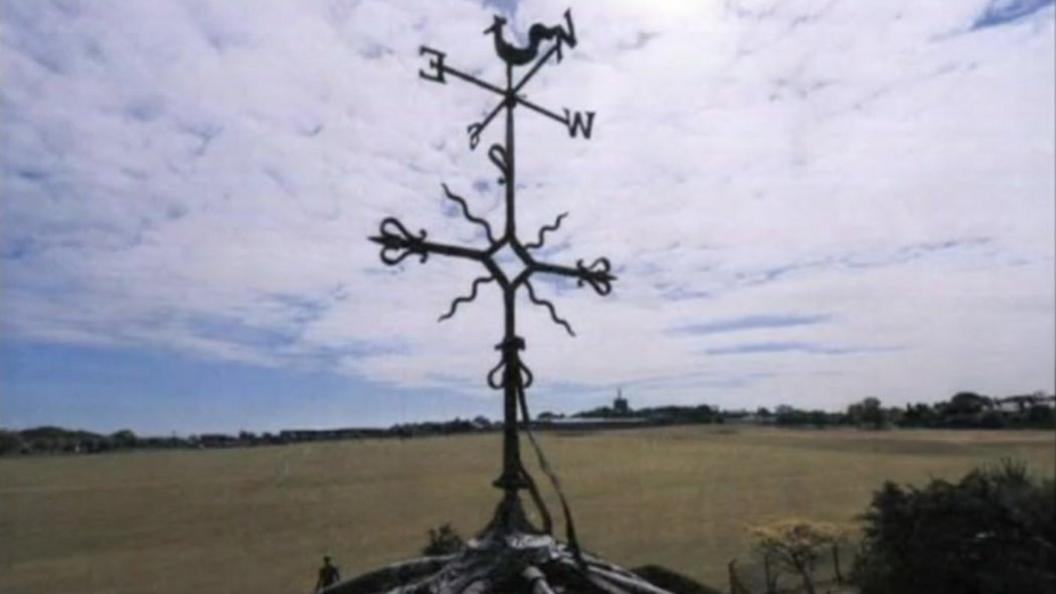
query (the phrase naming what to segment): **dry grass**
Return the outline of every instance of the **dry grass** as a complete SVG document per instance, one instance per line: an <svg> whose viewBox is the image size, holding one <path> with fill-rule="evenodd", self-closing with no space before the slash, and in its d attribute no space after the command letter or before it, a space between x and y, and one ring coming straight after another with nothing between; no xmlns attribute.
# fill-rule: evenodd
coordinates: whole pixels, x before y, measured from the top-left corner
<svg viewBox="0 0 1056 594"><path fill-rule="evenodd" d="M351 442L215 451L138 452L114 455L0 460L0 592L26 594L72 591L83 593L308 592L321 555L331 553L347 575L414 554L423 546L427 529L449 521L464 534L484 526L498 495L488 484L498 471L499 435ZM657 562L714 585L725 585L725 563L735 556L748 561L745 527L790 515L843 523L863 510L872 491L885 479L921 484L932 476L954 478L980 463L1014 455L1026 461L1040 474L1053 475L1056 435L1052 432L912 431L874 433L849 430L799 431L689 427L541 437L549 457L562 475L585 547L627 566Z"/></svg>

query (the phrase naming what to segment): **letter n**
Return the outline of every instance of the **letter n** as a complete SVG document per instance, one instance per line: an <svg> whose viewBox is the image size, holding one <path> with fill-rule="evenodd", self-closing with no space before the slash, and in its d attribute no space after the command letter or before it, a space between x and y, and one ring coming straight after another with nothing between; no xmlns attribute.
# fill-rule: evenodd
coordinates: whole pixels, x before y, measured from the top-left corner
<svg viewBox="0 0 1056 594"><path fill-rule="evenodd" d="M584 112L570 112L570 109L564 108L565 120L570 136L574 138L577 136L577 132L582 132L584 138L588 139L591 137L593 121L596 112L585 112L585 122L583 118Z"/></svg>

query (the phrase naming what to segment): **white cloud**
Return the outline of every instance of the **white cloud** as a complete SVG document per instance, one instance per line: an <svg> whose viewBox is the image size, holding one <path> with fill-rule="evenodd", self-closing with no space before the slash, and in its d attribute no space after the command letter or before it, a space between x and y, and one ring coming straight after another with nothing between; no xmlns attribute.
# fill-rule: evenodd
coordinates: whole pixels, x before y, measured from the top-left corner
<svg viewBox="0 0 1056 594"><path fill-rule="evenodd" d="M999 393L1053 387L1054 42L1051 5L999 26L970 31L987 3L731 2L587 3L573 7L580 43L559 66L546 66L528 88L532 101L555 108L597 110L594 140L570 139L561 127L527 112L518 115L519 224L526 237L567 209L572 214L549 240L555 259L610 257L621 275L613 297L563 289L554 302L580 335L572 341L525 299L521 312L528 360L550 396L567 386L636 386L635 403L680 400L751 406L785 401L832 407L871 392L900 400L942 397L961 387ZM502 73L482 29L490 23L489 10L472 2L277 2L53 3L7 0L3 16L2 309L3 331L31 339L174 348L208 357L280 366L323 366L400 386L454 386L478 394L499 334L499 301L490 291L443 325L434 321L480 272L472 264L435 260L391 274L365 239L388 214L445 241L473 241L475 228L445 214L441 182L501 224L494 170L483 149L500 134L497 122L476 152L468 152L464 129L494 104L493 98L453 79L445 87L417 79L419 44L447 51L449 64L497 81ZM688 324L774 313L830 315L829 323L697 337L670 331ZM862 349L842 356L783 351L714 357L706 351L770 341ZM563 3L520 4L513 24L560 20Z"/></svg>

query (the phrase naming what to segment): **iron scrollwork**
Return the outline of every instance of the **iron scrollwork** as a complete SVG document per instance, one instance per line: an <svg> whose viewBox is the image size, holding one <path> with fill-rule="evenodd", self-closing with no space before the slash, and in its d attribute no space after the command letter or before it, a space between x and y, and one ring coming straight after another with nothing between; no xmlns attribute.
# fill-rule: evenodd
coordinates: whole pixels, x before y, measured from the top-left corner
<svg viewBox="0 0 1056 594"><path fill-rule="evenodd" d="M537 274L557 275L576 280L578 286L588 285L599 295L609 295L616 277L611 274L611 264L607 258L597 258L588 265L579 259L572 267L535 259L531 251L543 248L548 233L557 232L568 213L559 214L554 222L539 229L535 241L523 245L517 234L515 201L514 140L514 113L522 107L564 125L572 137L591 138L595 112L573 112L564 108L560 114L528 100L520 92L549 60L562 61L564 47L575 48L577 42L571 10L564 12L564 23L556 26L534 25L528 30L528 45L518 48L505 39L505 20L498 16L484 33L492 36L497 56L505 63L505 85L492 84L448 65L445 52L422 46L419 53L427 59L426 68L419 71L419 77L445 85L449 77L467 82L498 96L500 101L483 119L467 126L470 148L475 150L492 121L505 110L505 141L492 144L486 154L499 171L498 183L505 191L505 224L501 233L497 233L485 218L474 215L465 199L442 183L445 198L457 204L465 220L482 228L487 245L481 248L429 242L425 229L414 235L395 217L384 218L377 234L369 239L381 245L380 259L389 266L397 265L411 255L417 255L423 264L433 254L471 259L484 265L489 274L475 279L468 294L454 299L439 321L452 318L462 304L474 301L481 286L494 283L502 290L504 299L504 335L496 349L500 351L500 361L486 374L489 387L504 390L505 412L502 474L494 483L514 497L518 489L529 489L540 504L533 482L521 462L518 437L520 423L529 423L525 391L534 381L534 376L521 357L526 341L516 333L515 314L517 291L523 284L530 302L547 309L552 322L562 327L571 336L576 336L571 324L559 315L553 303L538 296L529 278ZM523 270L511 278L506 277L495 257L505 247L512 248L524 265ZM571 528L571 516L556 478L548 467L544 468L561 497L567 524ZM529 65L526 73L515 81L514 68ZM549 528L549 515L544 506L543 515ZM575 545L574 528L570 533L570 542Z"/></svg>

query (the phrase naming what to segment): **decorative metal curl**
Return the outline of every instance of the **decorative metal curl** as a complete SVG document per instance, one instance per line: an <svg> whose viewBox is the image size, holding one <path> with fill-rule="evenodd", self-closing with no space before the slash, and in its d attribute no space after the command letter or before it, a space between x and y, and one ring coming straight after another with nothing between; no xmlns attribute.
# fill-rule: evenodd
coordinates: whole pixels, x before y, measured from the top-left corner
<svg viewBox="0 0 1056 594"><path fill-rule="evenodd" d="M469 295L455 298L450 305L449 311L438 318L438 322L441 322L452 317L455 314L460 303L468 303L474 301L477 296L479 285L495 281L494 275L487 277L481 277L474 280L471 287L471 291Z"/></svg>
<svg viewBox="0 0 1056 594"><path fill-rule="evenodd" d="M499 170L502 176L496 181L500 185L504 185L507 181L509 177L509 166L508 155L504 146L497 144L493 144L488 151L488 158Z"/></svg>
<svg viewBox="0 0 1056 594"><path fill-rule="evenodd" d="M407 229L395 217L386 217L379 226L379 235L369 239L383 246L379 256L384 263L391 266L396 265L411 254L418 254L422 263L426 262L428 258L428 253L422 245L428 233L423 229L417 237ZM390 228L395 226L395 230ZM396 251L396 255L391 253Z"/></svg>
<svg viewBox="0 0 1056 594"><path fill-rule="evenodd" d="M451 192L445 182L442 187L446 195L447 199L454 201L460 205L464 218L469 221L483 227L490 245L496 243L490 224L485 219L472 215L464 198Z"/></svg>
<svg viewBox="0 0 1056 594"><path fill-rule="evenodd" d="M469 136L469 144L471 150L476 148L479 143L481 134L483 130L483 124L479 123L474 123L467 126L467 133Z"/></svg>
<svg viewBox="0 0 1056 594"><path fill-rule="evenodd" d="M512 364L519 375L517 379L520 389L526 389L534 383L534 375L528 367L520 359L518 352L526 347L523 338L515 336L494 347L502 352L501 360L487 373L487 384L494 389L504 389L509 378L508 366ZM496 380L495 376L501 372L501 380Z"/></svg>
<svg viewBox="0 0 1056 594"><path fill-rule="evenodd" d="M527 288L529 298L534 304L544 306L548 309L551 318L553 322L564 327L570 336L575 337L576 335L572 327L568 321L562 318L557 315L555 306L550 301L543 299L539 299L534 292L534 288L529 281L524 281Z"/></svg>
<svg viewBox="0 0 1056 594"><path fill-rule="evenodd" d="M539 230L537 240L534 242L528 243L523 246L527 249L535 249L543 247L545 243L545 237L546 233L556 231L559 229L564 218L568 216L567 212L559 214L552 224L543 227Z"/></svg>
<svg viewBox="0 0 1056 594"><path fill-rule="evenodd" d="M588 266L584 265L583 260L577 260L576 268L580 271L581 275L578 281L577 285L582 286L584 282L589 283L594 290L600 295L608 295L612 289L611 283L616 278L610 274L611 264L607 258L602 257L597 259Z"/></svg>

